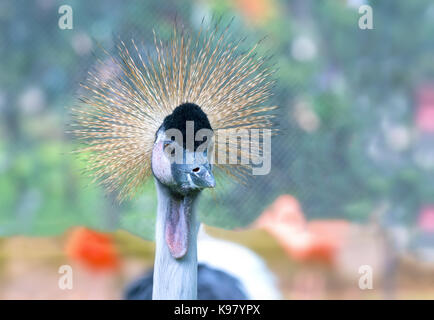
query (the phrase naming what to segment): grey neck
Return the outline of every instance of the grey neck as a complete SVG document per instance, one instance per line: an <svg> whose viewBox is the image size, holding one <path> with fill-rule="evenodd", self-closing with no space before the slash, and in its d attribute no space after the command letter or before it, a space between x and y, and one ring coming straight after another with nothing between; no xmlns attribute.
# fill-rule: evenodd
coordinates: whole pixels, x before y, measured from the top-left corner
<svg viewBox="0 0 434 320"><path fill-rule="evenodd" d="M153 289L152 300L178 299L191 300L197 299L197 235L199 225L196 216L195 206L197 198L197 194L193 196L175 197L171 194L165 186L155 179L158 196L158 203L155 234L156 248L155 261L154 266ZM170 210L185 210L189 218L189 231L188 250L185 256L179 259L173 258L165 240L165 222Z"/></svg>

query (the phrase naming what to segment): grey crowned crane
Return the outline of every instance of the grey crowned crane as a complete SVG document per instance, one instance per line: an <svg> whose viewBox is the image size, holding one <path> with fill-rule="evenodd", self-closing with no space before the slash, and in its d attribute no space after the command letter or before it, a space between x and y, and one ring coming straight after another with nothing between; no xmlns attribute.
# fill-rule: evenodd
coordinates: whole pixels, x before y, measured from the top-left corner
<svg viewBox="0 0 434 320"><path fill-rule="evenodd" d="M127 45L121 41L116 47L116 53L105 60L98 60L97 68L89 73L88 79L81 85L84 91L80 98L80 103L72 109L73 122L71 131L85 146L75 151L86 158L88 173L111 193L116 192L119 201L132 197L139 192L147 178L153 174L158 196L158 204L155 233L156 251L154 268L153 299L197 299L197 236L199 224L196 214L197 201L203 189L216 187L213 170L240 179L248 175L258 153L246 151L245 145L240 148L231 138L249 138L249 129L255 129L262 135L265 129L273 130L271 110L276 108L265 104L271 93L273 69L266 66L267 58L256 56L256 45L248 51L241 51L242 40L231 39L229 32L230 24L221 30L218 25L203 27L196 33L189 33L175 25L170 41L162 41L154 34L154 50L150 55L132 39ZM247 147L260 149L259 140L250 139ZM235 155L236 163L226 161L228 156ZM240 162L241 157L248 160Z"/></svg>

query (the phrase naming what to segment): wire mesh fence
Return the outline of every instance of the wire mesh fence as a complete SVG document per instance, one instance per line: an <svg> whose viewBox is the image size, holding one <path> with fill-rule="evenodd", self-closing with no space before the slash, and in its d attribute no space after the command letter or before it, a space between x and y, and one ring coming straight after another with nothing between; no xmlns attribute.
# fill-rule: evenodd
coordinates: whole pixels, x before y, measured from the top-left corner
<svg viewBox="0 0 434 320"><path fill-rule="evenodd" d="M30 3L23 1L3 1L0 5L0 62L2 71L0 75L0 235L25 234L56 234L73 225L85 225L99 229L123 228L152 240L156 200L152 179L147 181L143 193L135 200L120 204L80 174L84 165L70 155L74 142L64 132L68 120L68 108L75 103L79 82L85 79L87 70L94 65L100 47L111 50L118 39L138 39L151 49L153 45L153 29L164 38L169 36L174 23L181 23L194 32L198 30L203 17L235 18L230 31L238 37L247 36L247 43L254 43L266 35L258 52L273 54L273 61L278 69L272 104L279 106L277 119L280 131L272 140L271 171L268 175L252 177L245 186L226 179L219 181L215 192L207 192L200 203L200 217L206 223L226 228L248 226L281 194L291 194L299 200L308 218L339 218L364 222L382 207L386 223L415 224L420 211L434 204L434 127L433 46L429 36L434 29L433 6L429 1L384 1L371 3L375 16L375 29L360 30L357 1L330 1L319 3L312 1L132 1L125 3L116 1L66 2L39 0ZM74 10L72 30L59 28L59 7L66 4Z"/></svg>

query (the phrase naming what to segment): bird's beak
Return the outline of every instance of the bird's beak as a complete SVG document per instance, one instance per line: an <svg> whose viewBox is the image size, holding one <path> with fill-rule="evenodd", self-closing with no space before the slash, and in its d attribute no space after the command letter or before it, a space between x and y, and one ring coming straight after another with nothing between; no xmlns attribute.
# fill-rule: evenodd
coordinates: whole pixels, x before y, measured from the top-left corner
<svg viewBox="0 0 434 320"><path fill-rule="evenodd" d="M192 183L198 188L202 189L205 188L214 188L216 184L214 176L209 165L201 165L192 170L191 175L190 173Z"/></svg>

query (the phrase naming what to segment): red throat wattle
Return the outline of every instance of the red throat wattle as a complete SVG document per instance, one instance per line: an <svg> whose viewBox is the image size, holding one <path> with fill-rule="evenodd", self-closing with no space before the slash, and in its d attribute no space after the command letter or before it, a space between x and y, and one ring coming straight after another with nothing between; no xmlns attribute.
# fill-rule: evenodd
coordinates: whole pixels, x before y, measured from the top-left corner
<svg viewBox="0 0 434 320"><path fill-rule="evenodd" d="M179 259L185 256L187 252L188 248L189 234L190 223L189 218L189 212L188 207L183 200L171 200L169 206L166 218L165 227L165 237L169 250L171 254L174 258Z"/></svg>

